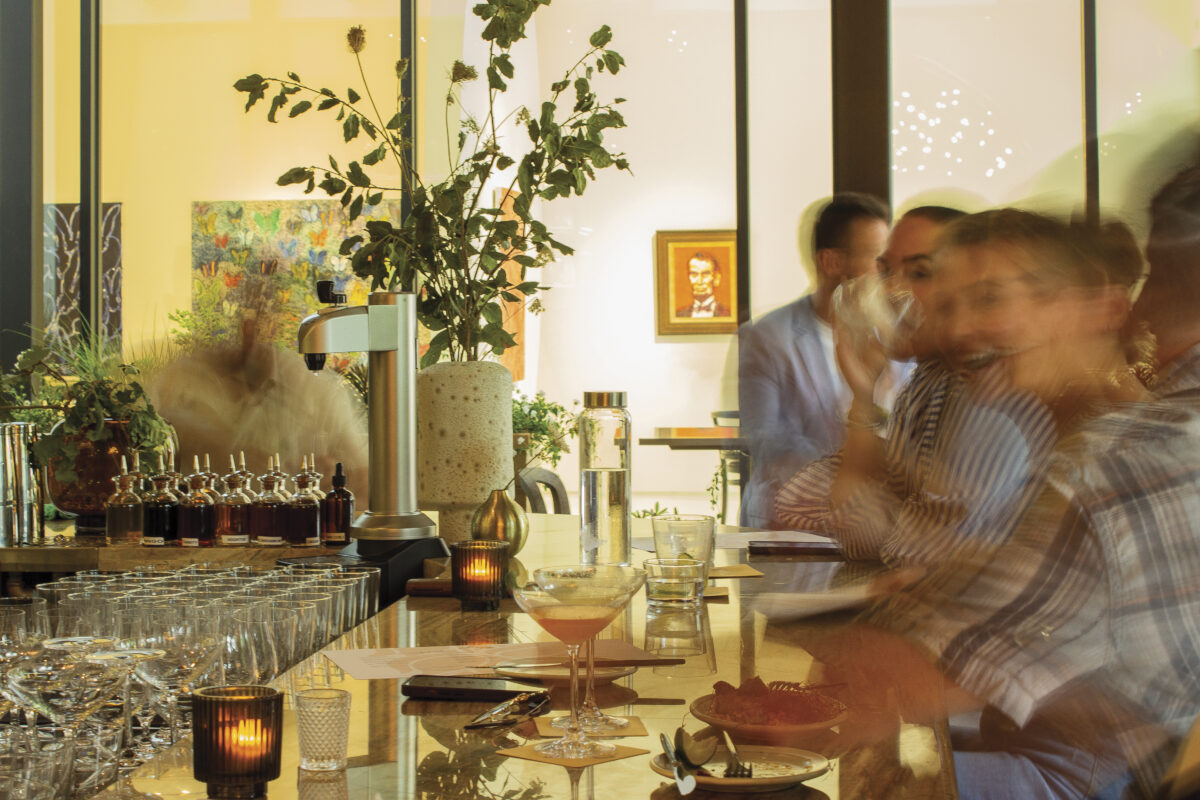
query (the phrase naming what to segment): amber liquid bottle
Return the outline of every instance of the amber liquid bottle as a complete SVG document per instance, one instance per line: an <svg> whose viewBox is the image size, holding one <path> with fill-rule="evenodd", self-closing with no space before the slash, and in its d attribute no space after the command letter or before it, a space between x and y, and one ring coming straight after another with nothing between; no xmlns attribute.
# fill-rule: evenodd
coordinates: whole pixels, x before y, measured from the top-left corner
<svg viewBox="0 0 1200 800"><path fill-rule="evenodd" d="M170 487L173 477L162 470L160 458L160 472L152 477L153 489L151 493L144 501L143 546L174 546L178 540L178 530L177 526L179 501L176 494Z"/></svg>
<svg viewBox="0 0 1200 800"><path fill-rule="evenodd" d="M284 542L284 532L287 526L287 516L288 508L287 501L277 490L278 479L273 472L273 459L268 460L268 471L259 477L262 490L252 503L250 511L250 544L260 546L282 546Z"/></svg>
<svg viewBox="0 0 1200 800"><path fill-rule="evenodd" d="M249 531L250 527L249 516L252 502L242 490L243 482L240 474L235 471L224 477L226 490L215 504L215 514L216 518L215 533L219 545L226 546L247 546L249 542Z"/></svg>
<svg viewBox="0 0 1200 800"><path fill-rule="evenodd" d="M331 480L333 488L321 500L323 540L328 545L337 545L347 542L354 509L354 494L346 489L346 477L343 471L343 464L338 462Z"/></svg>
<svg viewBox="0 0 1200 800"><path fill-rule="evenodd" d="M213 547L215 540L215 511L213 501L206 492L207 478L200 470L198 457L194 457L193 473L188 476L189 494L179 502L178 515L179 542L181 547Z"/></svg>
<svg viewBox="0 0 1200 800"><path fill-rule="evenodd" d="M320 503L321 499L314 489L312 477L305 469L295 476L296 491L288 501L287 528L285 535L287 542L294 546L318 546L322 543L321 530Z"/></svg>
<svg viewBox="0 0 1200 800"><path fill-rule="evenodd" d="M142 499L134 487L141 476L128 472L126 458L121 456L121 473L113 479L116 486L116 492L106 500L106 540L109 545L141 544L142 540L144 519L144 508Z"/></svg>

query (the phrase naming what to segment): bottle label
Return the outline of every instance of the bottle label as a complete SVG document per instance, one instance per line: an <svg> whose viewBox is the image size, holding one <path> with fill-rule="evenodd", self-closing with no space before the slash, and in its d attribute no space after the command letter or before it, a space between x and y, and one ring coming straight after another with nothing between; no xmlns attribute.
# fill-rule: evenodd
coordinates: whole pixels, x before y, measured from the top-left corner
<svg viewBox="0 0 1200 800"><path fill-rule="evenodd" d="M245 545L249 543L249 537L246 535L223 535L221 538L221 543L226 546Z"/></svg>
<svg viewBox="0 0 1200 800"><path fill-rule="evenodd" d="M256 541L257 544L261 546L282 546L284 543L282 537L274 536L259 536Z"/></svg>
<svg viewBox="0 0 1200 800"><path fill-rule="evenodd" d="M165 546L165 541L163 537L145 536L143 538L143 545L148 546Z"/></svg>
<svg viewBox="0 0 1200 800"><path fill-rule="evenodd" d="M200 540L197 538L182 538L178 541L181 547L200 547Z"/></svg>
<svg viewBox="0 0 1200 800"><path fill-rule="evenodd" d="M346 536L344 532L340 531L326 531L324 535L325 542L346 542Z"/></svg>
<svg viewBox="0 0 1200 800"><path fill-rule="evenodd" d="M321 542L321 538L318 536L314 537L306 537L305 542L305 546L320 546Z"/></svg>

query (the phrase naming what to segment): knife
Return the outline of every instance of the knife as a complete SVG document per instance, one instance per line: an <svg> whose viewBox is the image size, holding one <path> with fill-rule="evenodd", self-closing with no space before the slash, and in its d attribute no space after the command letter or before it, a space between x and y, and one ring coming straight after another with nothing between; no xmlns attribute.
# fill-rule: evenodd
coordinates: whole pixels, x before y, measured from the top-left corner
<svg viewBox="0 0 1200 800"><path fill-rule="evenodd" d="M663 746L665 754L673 770L673 775L678 789L681 795L690 794L696 787L696 779L686 768L678 758L673 747L665 734L660 732L660 740Z"/></svg>
<svg viewBox="0 0 1200 800"><path fill-rule="evenodd" d="M686 660L682 658L651 658L647 659L596 659L594 663L596 667L655 666L685 664ZM557 660L512 662L493 665L490 669L525 669L536 668L569 667L569 663ZM581 662L579 672L585 672L585 667Z"/></svg>

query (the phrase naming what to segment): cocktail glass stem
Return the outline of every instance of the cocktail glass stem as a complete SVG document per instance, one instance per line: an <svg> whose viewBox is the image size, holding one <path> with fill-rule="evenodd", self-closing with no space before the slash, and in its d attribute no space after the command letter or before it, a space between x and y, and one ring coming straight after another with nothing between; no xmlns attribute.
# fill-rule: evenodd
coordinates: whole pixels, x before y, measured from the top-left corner
<svg viewBox="0 0 1200 800"><path fill-rule="evenodd" d="M629 725L629 720L609 715L602 712L595 700L594 676L595 672L595 638L588 640L585 645L587 669L587 682L584 699L580 713L580 723L585 731L596 731L611 730L625 727ZM559 721L555 720L554 725Z"/></svg>
<svg viewBox="0 0 1200 800"><path fill-rule="evenodd" d="M579 723L578 708L578 664L579 644L567 644L567 649L570 662L570 719L567 729L567 737L574 739L583 739Z"/></svg>

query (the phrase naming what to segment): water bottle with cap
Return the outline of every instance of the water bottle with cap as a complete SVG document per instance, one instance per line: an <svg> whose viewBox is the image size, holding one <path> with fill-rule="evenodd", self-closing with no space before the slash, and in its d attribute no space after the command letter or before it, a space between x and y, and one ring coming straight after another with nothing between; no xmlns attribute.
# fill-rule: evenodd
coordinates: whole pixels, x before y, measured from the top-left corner
<svg viewBox="0 0 1200 800"><path fill-rule="evenodd" d="M580 442L581 564L629 565L631 547L630 516L631 472L630 468L631 420L626 408L626 392L584 392L584 409L579 418L578 434Z"/></svg>

